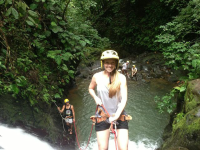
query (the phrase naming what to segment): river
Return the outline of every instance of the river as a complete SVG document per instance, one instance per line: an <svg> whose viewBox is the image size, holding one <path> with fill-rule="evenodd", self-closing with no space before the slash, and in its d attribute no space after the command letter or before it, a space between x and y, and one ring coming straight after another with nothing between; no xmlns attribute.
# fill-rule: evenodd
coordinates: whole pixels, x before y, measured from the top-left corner
<svg viewBox="0 0 200 150"><path fill-rule="evenodd" d="M164 128L168 124L169 118L169 114L164 113L160 114L156 108L156 103L154 102L154 98L156 95L161 96L166 95L164 94L172 89L173 85L167 81L163 79L150 79L149 81L143 82L144 81L139 82L130 80L128 80L128 99L127 104L125 109L127 113L131 115L133 119L129 123L129 150L153 150L157 148L162 142L161 138ZM82 79L77 81L77 86L70 90L68 98L69 98L75 109L76 119L76 123L78 135L79 142L83 150L85 146L86 146L91 128L92 123L89 119L91 115L94 115L96 106L94 101L88 92L88 88L90 81ZM88 150L97 150L98 148L95 131L93 128L93 131ZM109 149L115 149L114 138L111 134L109 145Z"/></svg>
<svg viewBox="0 0 200 150"><path fill-rule="evenodd" d="M163 79L151 79L145 82L141 81L136 81L128 80L128 101L125 109L127 113L131 115L133 119L129 123L129 150L153 150L157 148L162 142L161 138L164 128L168 124L169 118L169 114L161 114L157 111L155 101L154 103L154 98L156 95L161 96L170 91L173 86L173 84ZM92 123L89 119L91 115L94 115L96 107L94 100L91 97L88 92L88 88L90 81L86 79L76 80L77 85L69 91L68 99L69 98L71 104L74 105L76 117L76 124L79 142L83 150L87 143ZM0 123L0 149L9 150L27 150L25 149L34 150L40 149L47 150L58 150L54 144L54 146L35 135L28 133L24 130L19 128L12 128ZM95 130L93 128L93 131L89 145L87 150L96 150L98 149ZM111 134L109 145L109 150L115 149L114 139L114 135ZM78 150L78 146L76 143L76 150Z"/></svg>

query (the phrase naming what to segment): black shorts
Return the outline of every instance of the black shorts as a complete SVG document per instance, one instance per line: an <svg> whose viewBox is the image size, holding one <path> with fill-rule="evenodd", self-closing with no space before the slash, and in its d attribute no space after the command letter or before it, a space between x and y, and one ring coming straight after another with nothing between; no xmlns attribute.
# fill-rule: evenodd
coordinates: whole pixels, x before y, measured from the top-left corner
<svg viewBox="0 0 200 150"><path fill-rule="evenodd" d="M95 130L98 131L102 131L110 128L110 124L104 121L103 121L99 123L96 123L95 126ZM128 129L128 121L122 121L118 120L117 123L118 121L117 128L118 129Z"/></svg>

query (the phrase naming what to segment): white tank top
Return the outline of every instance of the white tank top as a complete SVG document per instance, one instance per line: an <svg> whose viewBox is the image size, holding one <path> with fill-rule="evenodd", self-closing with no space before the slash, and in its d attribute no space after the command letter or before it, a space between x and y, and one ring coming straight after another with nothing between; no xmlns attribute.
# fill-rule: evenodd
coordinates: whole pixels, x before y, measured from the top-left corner
<svg viewBox="0 0 200 150"><path fill-rule="evenodd" d="M102 72L96 73L95 78L96 78L97 88L97 96L101 99L104 106L110 115L116 114L115 113L117 110L119 103L120 105L121 99L121 85L120 87L120 91L118 95L117 94L111 98L109 96L109 89L105 82L101 82L106 79L103 79L103 70ZM120 73L119 75L121 75Z"/></svg>

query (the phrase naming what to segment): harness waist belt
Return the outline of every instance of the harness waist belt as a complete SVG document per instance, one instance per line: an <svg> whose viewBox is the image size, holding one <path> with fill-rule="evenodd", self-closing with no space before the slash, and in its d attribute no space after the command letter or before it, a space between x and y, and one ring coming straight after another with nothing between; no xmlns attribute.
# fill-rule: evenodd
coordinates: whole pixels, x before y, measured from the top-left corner
<svg viewBox="0 0 200 150"><path fill-rule="evenodd" d="M90 118L93 122L94 123L99 123L106 120L108 118L106 117L101 117L91 116ZM128 120L126 121L132 120L132 117L129 115L121 115L117 120L124 121Z"/></svg>

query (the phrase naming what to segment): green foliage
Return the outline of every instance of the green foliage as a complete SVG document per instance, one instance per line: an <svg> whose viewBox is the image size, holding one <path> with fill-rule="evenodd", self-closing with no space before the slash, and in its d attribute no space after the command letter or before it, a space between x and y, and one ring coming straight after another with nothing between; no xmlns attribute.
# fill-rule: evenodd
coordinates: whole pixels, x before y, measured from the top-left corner
<svg viewBox="0 0 200 150"><path fill-rule="evenodd" d="M175 122L177 123L183 119L185 115L184 113L181 113L177 114L177 115L174 121Z"/></svg>
<svg viewBox="0 0 200 150"><path fill-rule="evenodd" d="M155 96L154 99L157 104L157 107L160 113L166 112L171 113L176 107L176 103L174 99L174 98L176 91L174 88L171 92L162 97Z"/></svg>
<svg viewBox="0 0 200 150"><path fill-rule="evenodd" d="M95 26L99 30L101 34L109 38L113 43L113 47L116 47L117 50L121 48L120 54L125 54L124 57L125 57L133 53L138 53L145 50L157 50L157 43L155 43L156 35L160 33L159 26L169 21L174 11L170 11L169 12L170 8L165 6L164 3L158 1L152 0L144 2L140 1L126 1L122 0L112 1L102 1L96 0L97 3L97 7L92 9L94 15L90 17L93 21Z"/></svg>
<svg viewBox="0 0 200 150"><path fill-rule="evenodd" d="M30 2L26 1L22 1L0 0L0 11L1 16L0 27L0 37L1 41L0 46L0 95L7 93L11 93L14 97L18 97L28 101L30 105L35 107L35 110L38 110L37 106L41 104L50 104L52 100L52 97L61 98L65 89L73 78L76 68L82 59L85 59L85 53L90 54L94 49L99 52L106 47L109 47L110 41L106 38L101 38L96 29L93 28L91 24L87 19L90 11L89 7L95 7L96 3L92 0L87 0L81 1L75 0L57 1L59 0L46 1L35 0Z"/></svg>
<svg viewBox="0 0 200 150"><path fill-rule="evenodd" d="M179 80L180 84L179 86L175 86L170 92L171 93L167 93L165 96L161 97L156 96L155 95L154 100L157 104L157 107L160 113L167 112L167 113L171 113L176 107L176 98L177 96L175 95L180 95L186 91L186 87L187 85L188 79L181 78L185 80L184 81L180 81Z"/></svg>
<svg viewBox="0 0 200 150"><path fill-rule="evenodd" d="M188 72L188 75L189 79L194 79L199 77L200 73L200 41L198 36L200 33L199 21L200 19L199 14L200 16L200 7L199 5L200 1L198 0L192 0L188 3L187 7L181 9L179 15L175 17L172 21L167 23L167 24L159 27L163 30L161 34L157 36L157 38L156 42L158 42L160 50L163 52L164 57L168 60L166 64L172 67L177 70L184 70Z"/></svg>

